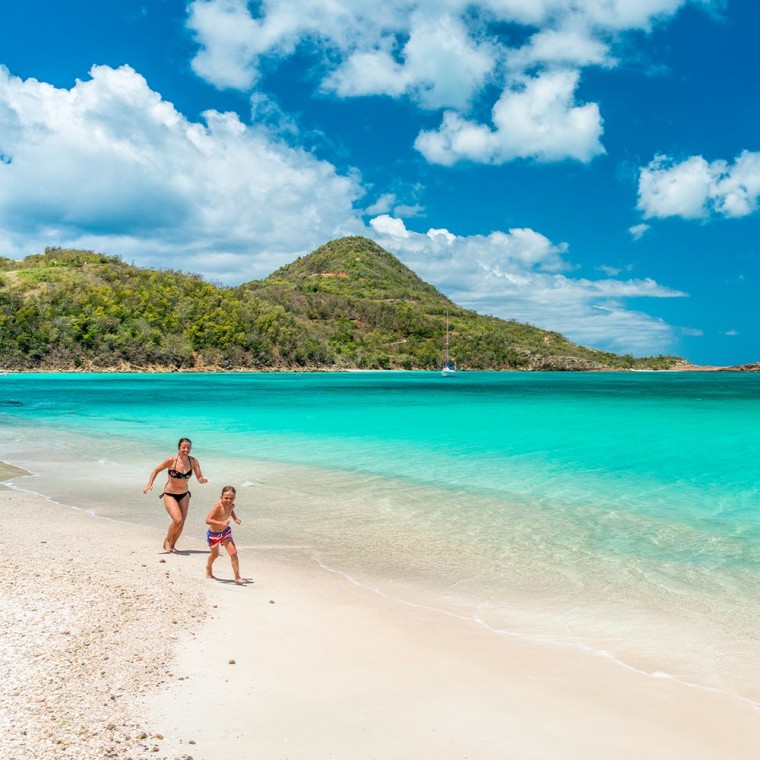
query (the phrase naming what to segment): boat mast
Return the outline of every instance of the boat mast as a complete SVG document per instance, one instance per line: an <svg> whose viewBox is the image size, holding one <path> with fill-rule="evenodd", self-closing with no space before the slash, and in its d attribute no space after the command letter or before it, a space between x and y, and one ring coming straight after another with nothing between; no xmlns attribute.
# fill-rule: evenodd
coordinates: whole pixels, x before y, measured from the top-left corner
<svg viewBox="0 0 760 760"><path fill-rule="evenodd" d="M450 366L449 355L449 334L448 311L446 314L446 330L445 334L444 357L444 368L448 368Z"/></svg>

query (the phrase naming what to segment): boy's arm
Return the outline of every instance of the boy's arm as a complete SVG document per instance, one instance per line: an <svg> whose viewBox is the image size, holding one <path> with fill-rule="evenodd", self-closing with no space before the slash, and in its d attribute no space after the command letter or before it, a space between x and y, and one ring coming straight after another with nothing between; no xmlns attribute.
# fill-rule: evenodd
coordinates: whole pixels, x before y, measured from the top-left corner
<svg viewBox="0 0 760 760"><path fill-rule="evenodd" d="M231 510L231 516L233 520L234 520L236 524L240 524L243 522L236 515L234 510L235 509Z"/></svg>

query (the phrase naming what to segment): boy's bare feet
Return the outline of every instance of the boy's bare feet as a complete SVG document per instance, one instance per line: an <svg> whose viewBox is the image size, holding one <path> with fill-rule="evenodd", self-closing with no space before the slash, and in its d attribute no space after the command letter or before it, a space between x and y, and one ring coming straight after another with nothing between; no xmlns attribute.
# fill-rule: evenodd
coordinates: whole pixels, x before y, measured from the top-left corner
<svg viewBox="0 0 760 760"><path fill-rule="evenodd" d="M172 551L172 547L169 544L168 539L165 539L163 543L163 548L164 552L169 553Z"/></svg>
<svg viewBox="0 0 760 760"><path fill-rule="evenodd" d="M241 578L237 578L236 577L235 582L237 585L247 585L247 581L245 579Z"/></svg>
<svg viewBox="0 0 760 760"><path fill-rule="evenodd" d="M208 568L206 568L205 573L205 577L211 579L215 579L215 577L212 573Z"/></svg>

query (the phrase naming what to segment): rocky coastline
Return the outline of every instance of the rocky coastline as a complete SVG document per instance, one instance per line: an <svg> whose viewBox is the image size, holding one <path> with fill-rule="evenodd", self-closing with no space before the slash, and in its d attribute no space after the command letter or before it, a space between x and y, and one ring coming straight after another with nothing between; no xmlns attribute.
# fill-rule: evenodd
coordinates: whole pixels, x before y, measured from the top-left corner
<svg viewBox="0 0 760 760"><path fill-rule="evenodd" d="M209 364L199 361L196 365L179 367L153 364L140 366L120 361L107 366L87 362L78 364L63 362L51 362L35 367L22 367L11 365L0 365L0 374L19 373L121 373L128 374L153 373L157 374L174 373L273 373L283 372L322 373L364 371L405 371L401 368L369 370L357 367L312 365L308 366L276 366L256 367L221 364ZM639 372L643 371L664 372L760 372L760 362L729 366L707 365L698 365L683 361L664 369L643 370L638 368L627 368L613 367L575 357L534 357L526 367L517 369L508 368L491 370L503 372L558 372ZM465 367L459 371L467 371Z"/></svg>

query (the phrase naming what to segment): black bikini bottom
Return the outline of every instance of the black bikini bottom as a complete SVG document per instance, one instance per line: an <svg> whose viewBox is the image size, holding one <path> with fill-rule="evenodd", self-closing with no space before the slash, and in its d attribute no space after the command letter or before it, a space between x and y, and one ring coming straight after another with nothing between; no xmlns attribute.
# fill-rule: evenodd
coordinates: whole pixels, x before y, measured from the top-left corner
<svg viewBox="0 0 760 760"><path fill-rule="evenodd" d="M163 498L163 496L169 496L175 499L175 501L179 504L182 499L186 496L190 497L192 495L188 490L187 492L181 493L164 492L160 494L159 498Z"/></svg>

